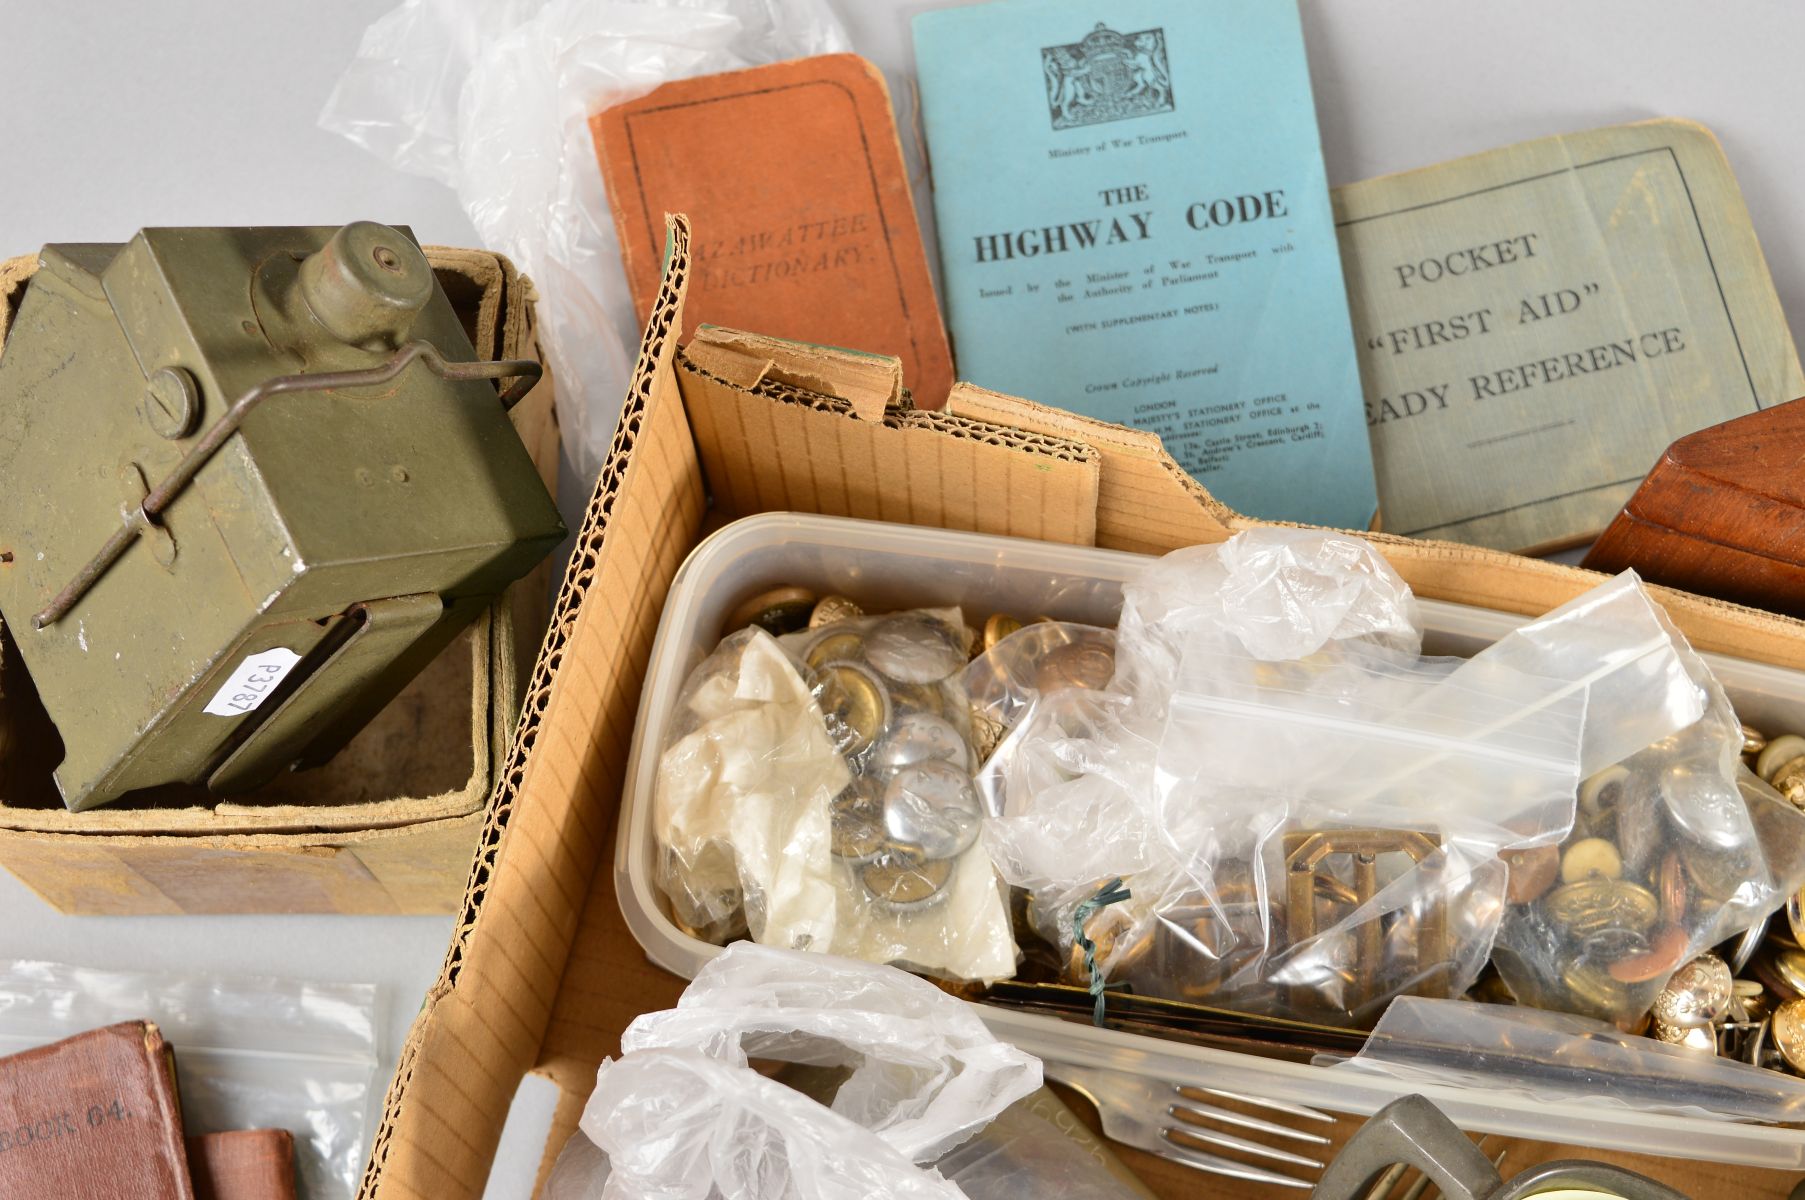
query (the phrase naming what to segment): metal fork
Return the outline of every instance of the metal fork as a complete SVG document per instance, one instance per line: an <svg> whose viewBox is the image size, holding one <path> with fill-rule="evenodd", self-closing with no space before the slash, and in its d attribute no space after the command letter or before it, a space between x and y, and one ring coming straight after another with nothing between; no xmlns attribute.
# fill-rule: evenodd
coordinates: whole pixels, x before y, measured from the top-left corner
<svg viewBox="0 0 1805 1200"><path fill-rule="evenodd" d="M1310 1154L1275 1147L1221 1128L1238 1129L1299 1143L1302 1151L1329 1144L1329 1137L1298 1127L1314 1123L1334 1123L1336 1117L1303 1106L1219 1089L1166 1083L1129 1072L1044 1061L1045 1074L1083 1094L1096 1107L1106 1137L1211 1174L1295 1189L1311 1189L1324 1163ZM1205 1149L1207 1145L1299 1169L1296 1175L1230 1158ZM1230 1100L1289 1120L1269 1120L1220 1106L1215 1100Z"/></svg>

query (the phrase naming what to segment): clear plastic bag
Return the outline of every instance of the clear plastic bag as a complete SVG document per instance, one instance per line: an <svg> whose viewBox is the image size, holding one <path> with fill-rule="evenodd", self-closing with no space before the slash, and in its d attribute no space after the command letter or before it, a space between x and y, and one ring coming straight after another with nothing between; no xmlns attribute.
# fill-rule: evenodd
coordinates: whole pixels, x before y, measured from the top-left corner
<svg viewBox="0 0 1805 1200"><path fill-rule="evenodd" d="M1150 994L1335 1022L1367 1024L1398 994L1454 995L1466 990L1488 958L1506 901L1505 852L1548 848L1569 835L1586 746L1647 745L1699 720L1705 697L1633 576L1617 580L1467 660L1425 658L1410 590L1366 543L1342 535L1270 528L1168 556L1127 587L1110 691L1041 694L1020 718L979 780L996 814L985 835L1001 876L1030 893L1030 920L1061 949L1075 982L1089 982L1074 917L1112 877L1125 878L1131 897L1088 915L1082 928L1105 979Z"/></svg>
<svg viewBox="0 0 1805 1200"><path fill-rule="evenodd" d="M1784 1074L1619 1031L1606 1023L1575 1015L1461 1001L1401 997L1389 1008L1358 1055L1348 1060L1328 1060L1335 1070L1374 1073L1416 1083L1518 1092L1540 1101L1616 1105L1636 1110L1769 1123L1805 1122L1805 1082Z"/></svg>
<svg viewBox="0 0 1805 1200"><path fill-rule="evenodd" d="M554 1200L596 1200L656 1194L815 1198L959 1197L966 1194L925 1166L954 1150L1042 1084L1038 1060L994 1038L970 1008L923 981L891 968L739 942L703 968L675 1009L641 1016L622 1035L622 1059L603 1063L581 1122L582 1136L561 1157L547 1188ZM851 1069L829 1107L749 1068L749 1058Z"/></svg>
<svg viewBox="0 0 1805 1200"><path fill-rule="evenodd" d="M281 1127L293 1133L303 1195L321 1200L348 1199L355 1193L364 1165L365 1141L374 1111L371 1093L377 1069L375 1031L379 994L374 984L339 984L270 978L111 971L34 961L0 961L0 1057L122 1021L153 1020L175 1053L185 1127L189 1134Z"/></svg>
<svg viewBox="0 0 1805 1200"><path fill-rule="evenodd" d="M1118 632L1119 690L1135 696L1148 719L1164 719L1161 703L1170 693L1185 647L1202 644L1233 647L1270 661L1305 659L1328 646L1361 643L1375 653L1399 662L1412 662L1421 651L1421 633L1415 598L1400 576L1364 542L1347 536L1320 531L1271 527L1239 535L1221 544L1180 549L1149 565L1125 592Z"/></svg>
<svg viewBox="0 0 1805 1200"><path fill-rule="evenodd" d="M988 765L1011 736L1019 736L1023 720L1043 695L1068 689L1099 692L1108 688L1114 678L1116 636L1113 630L1074 623L1042 621L1017 629L977 656L962 674L963 689L969 701L973 743L985 765L977 775L977 789L989 816L1001 816L1006 809L1005 779Z"/></svg>
<svg viewBox="0 0 1805 1200"><path fill-rule="evenodd" d="M1696 955L1763 919L1805 882L1805 817L1740 763L1743 734L1730 703L1709 669L1628 575L1598 589L1537 623L1544 635L1533 649L1540 661L1551 664L1605 618L1645 648L1628 655L1605 686L1622 701L1609 708L1659 717L1652 725L1607 718L1607 706L1596 702L1586 724L1582 756L1589 772L1580 787L1574 828L1564 844L1511 855L1511 888L1493 959L1505 983L1524 1004L1594 1016L1627 1029L1638 1025L1673 972Z"/></svg>
<svg viewBox="0 0 1805 1200"><path fill-rule="evenodd" d="M974 724L980 720L1004 730L1015 725L1042 693L1067 687L1105 691L1114 678L1116 637L1114 630L1069 622L1039 621L1013 631L972 660L963 673L963 687L970 704Z"/></svg>
<svg viewBox="0 0 1805 1200"><path fill-rule="evenodd" d="M983 812L971 777L978 758L970 740L969 709L959 680L971 638L957 610L920 610L844 621L777 639L758 628L732 634L687 679L654 785L654 824L661 849L660 880L678 920L697 936L723 943L743 934L762 944L835 953L872 962L900 962L927 973L965 980L994 980L1014 973L1016 953L1005 897L979 840Z"/></svg>
<svg viewBox="0 0 1805 1200"><path fill-rule="evenodd" d="M851 48L845 29L825 0L407 0L366 29L356 57L328 100L319 121L400 169L439 180L453 187L485 245L510 256L537 284L541 342L558 378L558 409L563 441L581 478L593 479L604 462L640 335L587 122L591 114L646 93L665 81Z"/></svg>

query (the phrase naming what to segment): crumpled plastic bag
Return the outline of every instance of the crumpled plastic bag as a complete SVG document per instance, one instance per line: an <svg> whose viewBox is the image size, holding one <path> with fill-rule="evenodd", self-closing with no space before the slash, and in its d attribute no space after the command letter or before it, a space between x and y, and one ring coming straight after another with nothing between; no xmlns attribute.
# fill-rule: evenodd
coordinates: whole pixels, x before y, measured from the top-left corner
<svg viewBox="0 0 1805 1200"><path fill-rule="evenodd" d="M603 1068L580 1129L600 1151L605 1183L561 1177L551 1195L611 1200L646 1197L806 1197L810 1200L956 1200L964 1195L955 1185L920 1169L881 1137L776 1081L693 1051L657 1050L630 1055Z"/></svg>
<svg viewBox="0 0 1805 1200"><path fill-rule="evenodd" d="M669 858L661 876L679 922L702 933L731 934L743 907L753 939L798 948L828 948L835 937L838 892L831 879L829 802L846 787L851 775L819 714L808 685L775 640L759 629L734 634L696 670L680 704L675 738L662 757L654 797L654 825Z"/></svg>
<svg viewBox="0 0 1805 1200"><path fill-rule="evenodd" d="M328 100L319 122L402 170L451 185L487 248L507 254L538 288L539 336L556 377L558 413L563 442L581 479L593 479L606 459L618 409L635 362L640 333L588 125L592 114L647 93L663 82L852 48L844 26L825 0L407 0L366 29L356 57Z"/></svg>
<svg viewBox="0 0 1805 1200"><path fill-rule="evenodd" d="M915 1161L930 1161L960 1143L1011 1103L1039 1087L1039 1063L1023 1051L996 1039L971 1008L926 982L894 968L739 943L705 966L673 1009L638 1017L622 1036L623 1054L652 1049L693 1048L719 1060L745 1066L751 1058L853 1068L831 1106L842 1116L872 1131Z"/></svg>
<svg viewBox="0 0 1805 1200"><path fill-rule="evenodd" d="M605 1200L649 1196L878 1200L963 1196L961 1190L924 1167L958 1146L1042 1084L1039 1060L992 1036L970 1007L903 971L834 957L738 943L704 966L675 1009L639 1017L622 1037L623 1057L603 1063L579 1126L596 1152L575 1141L555 1171L547 1194L559 1200ZM851 1069L829 1108L750 1069L749 1058Z"/></svg>

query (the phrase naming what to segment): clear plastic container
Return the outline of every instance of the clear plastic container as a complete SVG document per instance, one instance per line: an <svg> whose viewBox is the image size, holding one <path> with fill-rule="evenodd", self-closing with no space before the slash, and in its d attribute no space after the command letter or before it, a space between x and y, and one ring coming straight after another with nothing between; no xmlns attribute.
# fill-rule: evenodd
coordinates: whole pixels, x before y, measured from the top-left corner
<svg viewBox="0 0 1805 1200"><path fill-rule="evenodd" d="M872 609L960 605L979 620L994 610L1114 627L1120 612L1122 584L1150 560L1141 555L938 529L800 514L764 514L729 524L696 547L673 580L642 692L616 846L615 887L627 924L653 963L689 979L721 948L685 935L672 921L656 880L656 845L650 817L654 778L676 696L688 674L718 643L727 613L756 592L788 584L846 594ZM1364 1116L1406 1093L1424 1093L1467 1130L1592 1147L1774 1168L1805 1168L1805 1131L1616 1109L1600 1104L1550 1104L1516 1096L1360 1076L979 1005L980 1015L997 1034L1046 1060L1055 1078L1058 1064L1129 1071L1172 1084L1227 1088ZM1805 673L1706 654L1742 719L1759 729L1805 730ZM1470 654L1530 619L1515 614L1419 598L1428 654Z"/></svg>

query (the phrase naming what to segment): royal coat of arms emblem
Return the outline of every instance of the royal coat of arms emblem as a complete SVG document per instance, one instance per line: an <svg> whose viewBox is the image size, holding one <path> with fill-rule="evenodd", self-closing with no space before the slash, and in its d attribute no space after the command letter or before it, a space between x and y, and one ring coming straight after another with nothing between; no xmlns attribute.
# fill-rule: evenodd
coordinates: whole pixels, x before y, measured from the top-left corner
<svg viewBox="0 0 1805 1200"><path fill-rule="evenodd" d="M1080 42L1043 48L1042 55L1050 117L1055 130L1146 116L1174 110L1174 100L1163 27L1122 35L1100 22Z"/></svg>

